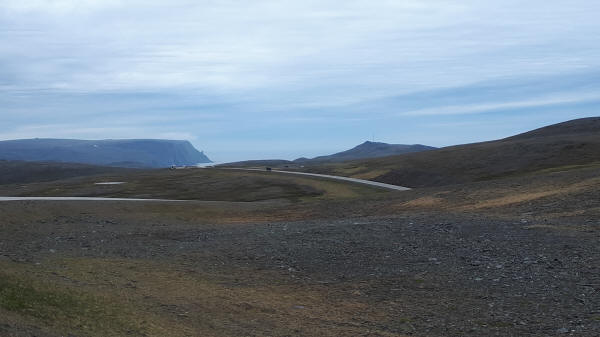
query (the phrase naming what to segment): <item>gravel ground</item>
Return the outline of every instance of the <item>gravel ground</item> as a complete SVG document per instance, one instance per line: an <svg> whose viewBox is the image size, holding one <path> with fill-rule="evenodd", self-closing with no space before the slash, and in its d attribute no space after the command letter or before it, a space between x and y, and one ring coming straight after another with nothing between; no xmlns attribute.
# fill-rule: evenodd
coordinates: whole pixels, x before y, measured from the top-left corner
<svg viewBox="0 0 600 337"><path fill-rule="evenodd" d="M63 258L99 258L166 262L176 269L198 274L231 274L230 288L266 284L283 284L293 289L318 289L333 304L352 300L380 313L352 319L327 328L332 329L352 324L365 336L600 336L600 219L593 210L599 207L597 171L583 173L555 175L539 180L524 177L499 184L476 184L417 191L390 199L355 200L276 206L289 212L306 211L305 220L286 221L281 219L219 225L200 216L186 217L178 212L159 212L151 217L143 217L155 205L73 202L67 207L59 202L25 201L0 204L0 216L3 221L0 239L0 260L26 265L35 265L55 256ZM38 335L36 325L24 327L0 319L0 333L15 336ZM496 207L480 208L476 202L502 201L507 197L521 196L537 192L536 197ZM535 189L542 185L553 191L568 188L579 183L577 190L545 195ZM422 198L444 199L437 203L410 204L410 200L430 200ZM239 327L244 335L262 335ZM298 329L295 335L312 335ZM313 310L298 304L297 310ZM200 204L190 203L190 210ZM326 324L313 320L309 324Z"/></svg>
<svg viewBox="0 0 600 337"><path fill-rule="evenodd" d="M230 268L276 271L287 282L311 285L326 285L336 289L359 284L355 294L375 306L388 305L388 313L392 318L398 315L402 320L387 319L382 322L366 322L391 333L424 336L542 336L566 334L581 336L597 336L600 332L600 255L597 247L600 231L592 230L585 232L528 227L521 221L504 221L482 216L447 214L406 214L399 216L357 218L331 221L303 221L236 226L225 229L173 228L156 224L125 224L117 220L99 221L93 217L88 218L60 216L53 220L54 229L40 228L48 223L29 224L18 231L4 234L0 244L2 256L23 263L35 263L47 255L59 252L64 256L113 257L132 259L156 259L178 261L197 270L219 270L219 263ZM343 290L338 296L349 296Z"/></svg>

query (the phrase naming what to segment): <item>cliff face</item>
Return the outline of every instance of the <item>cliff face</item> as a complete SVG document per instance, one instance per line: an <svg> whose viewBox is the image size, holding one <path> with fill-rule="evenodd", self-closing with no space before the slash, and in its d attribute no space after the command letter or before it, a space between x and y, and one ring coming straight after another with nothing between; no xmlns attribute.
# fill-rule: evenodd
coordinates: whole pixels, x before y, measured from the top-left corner
<svg viewBox="0 0 600 337"><path fill-rule="evenodd" d="M195 149L189 141L147 139L141 140L83 140L61 139L28 139L22 140L0 141L0 159L9 160L38 161L50 161L79 163L125 167L141 167L154 168L167 167L173 165L192 165L211 162L205 154Z"/></svg>

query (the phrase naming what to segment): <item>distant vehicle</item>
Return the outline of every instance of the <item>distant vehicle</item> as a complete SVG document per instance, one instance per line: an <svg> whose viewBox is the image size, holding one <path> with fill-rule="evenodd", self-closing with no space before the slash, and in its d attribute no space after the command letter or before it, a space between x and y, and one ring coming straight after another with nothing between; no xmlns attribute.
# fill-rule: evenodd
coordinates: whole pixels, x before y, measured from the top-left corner
<svg viewBox="0 0 600 337"><path fill-rule="evenodd" d="M272 171L272 168L270 167L266 167L266 171Z"/></svg>

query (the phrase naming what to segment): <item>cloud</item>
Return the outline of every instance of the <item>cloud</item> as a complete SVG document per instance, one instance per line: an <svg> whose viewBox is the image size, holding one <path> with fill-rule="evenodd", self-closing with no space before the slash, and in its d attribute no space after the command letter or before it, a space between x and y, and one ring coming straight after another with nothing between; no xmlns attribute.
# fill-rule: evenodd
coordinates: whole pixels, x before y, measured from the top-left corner
<svg viewBox="0 0 600 337"><path fill-rule="evenodd" d="M479 104L444 106L400 112L395 114L399 116L453 115L475 114L501 110L511 110L538 107L552 106L568 104L592 102L596 102L600 103L600 92L592 92L573 95L566 95L562 97L542 97L528 100L516 101L512 101L500 103Z"/></svg>
<svg viewBox="0 0 600 337"><path fill-rule="evenodd" d="M151 134L161 127L165 134L195 136L202 142L204 133L217 138L235 137L243 146L251 144L252 130L266 130L266 126L284 128L283 134L296 134L295 124L347 123L346 128L323 131L318 137L345 137L361 124L371 129L385 129L390 121L412 124L414 119L445 114L447 118L492 112L590 101L600 64L600 2L589 0L574 0L569 2L533 0L526 2L509 0L498 3L473 0L391 1L284 0L228 1L204 0L143 1L91 0L0 0L0 116L3 120L0 133L13 136L36 134L19 128L28 125L70 125L62 134L88 138L105 133L109 138L128 134L118 127L136 127L134 134ZM575 81L572 89L564 80ZM280 137L284 148L287 137Z"/></svg>
<svg viewBox="0 0 600 337"><path fill-rule="evenodd" d="M28 13L37 12L55 15L68 14L78 11L92 11L102 9L120 7L118 6L124 2L116 0L80 0L76 1L70 0L29 0L25 1L15 0L3 0L1 4L3 11L17 14L20 13Z"/></svg>
<svg viewBox="0 0 600 337"><path fill-rule="evenodd" d="M199 88L204 90L233 91L285 86L295 88L334 87L341 83L366 83L383 92L386 85L401 90L451 82L455 84L518 72L548 71L550 65L558 71L595 63L591 55L582 60L577 52L566 55L562 52L569 47L564 30L556 24L573 18L564 18L564 6L546 3L544 12L535 12L535 2L525 7L510 2L500 8L471 1L452 3L444 1L383 1L376 4L364 0L341 3L337 1L259 1L247 2L187 1L161 2L73 1L8 1L1 25L12 31L37 29L37 34L8 34L10 43L3 47L4 54L13 56L12 68L18 68L22 87L45 87L74 91L173 88ZM592 2L577 1L581 9L572 15L585 16L584 8L596 9ZM471 67L475 60L479 69ZM583 26L582 33L591 28Z"/></svg>

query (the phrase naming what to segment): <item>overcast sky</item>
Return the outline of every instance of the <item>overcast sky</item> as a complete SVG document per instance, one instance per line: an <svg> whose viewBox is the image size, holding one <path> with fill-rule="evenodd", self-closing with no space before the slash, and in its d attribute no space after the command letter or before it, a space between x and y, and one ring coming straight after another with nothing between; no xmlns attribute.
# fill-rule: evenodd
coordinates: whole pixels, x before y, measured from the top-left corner
<svg viewBox="0 0 600 337"><path fill-rule="evenodd" d="M271 0L199 0L0 0L0 139L44 137L94 139L117 138L150 138L187 139L215 161L269 158L310 157L345 150L366 140L439 146L495 139L560 121L600 114L600 0L507 0L497 1L463 0L442 1L434 0Z"/></svg>

